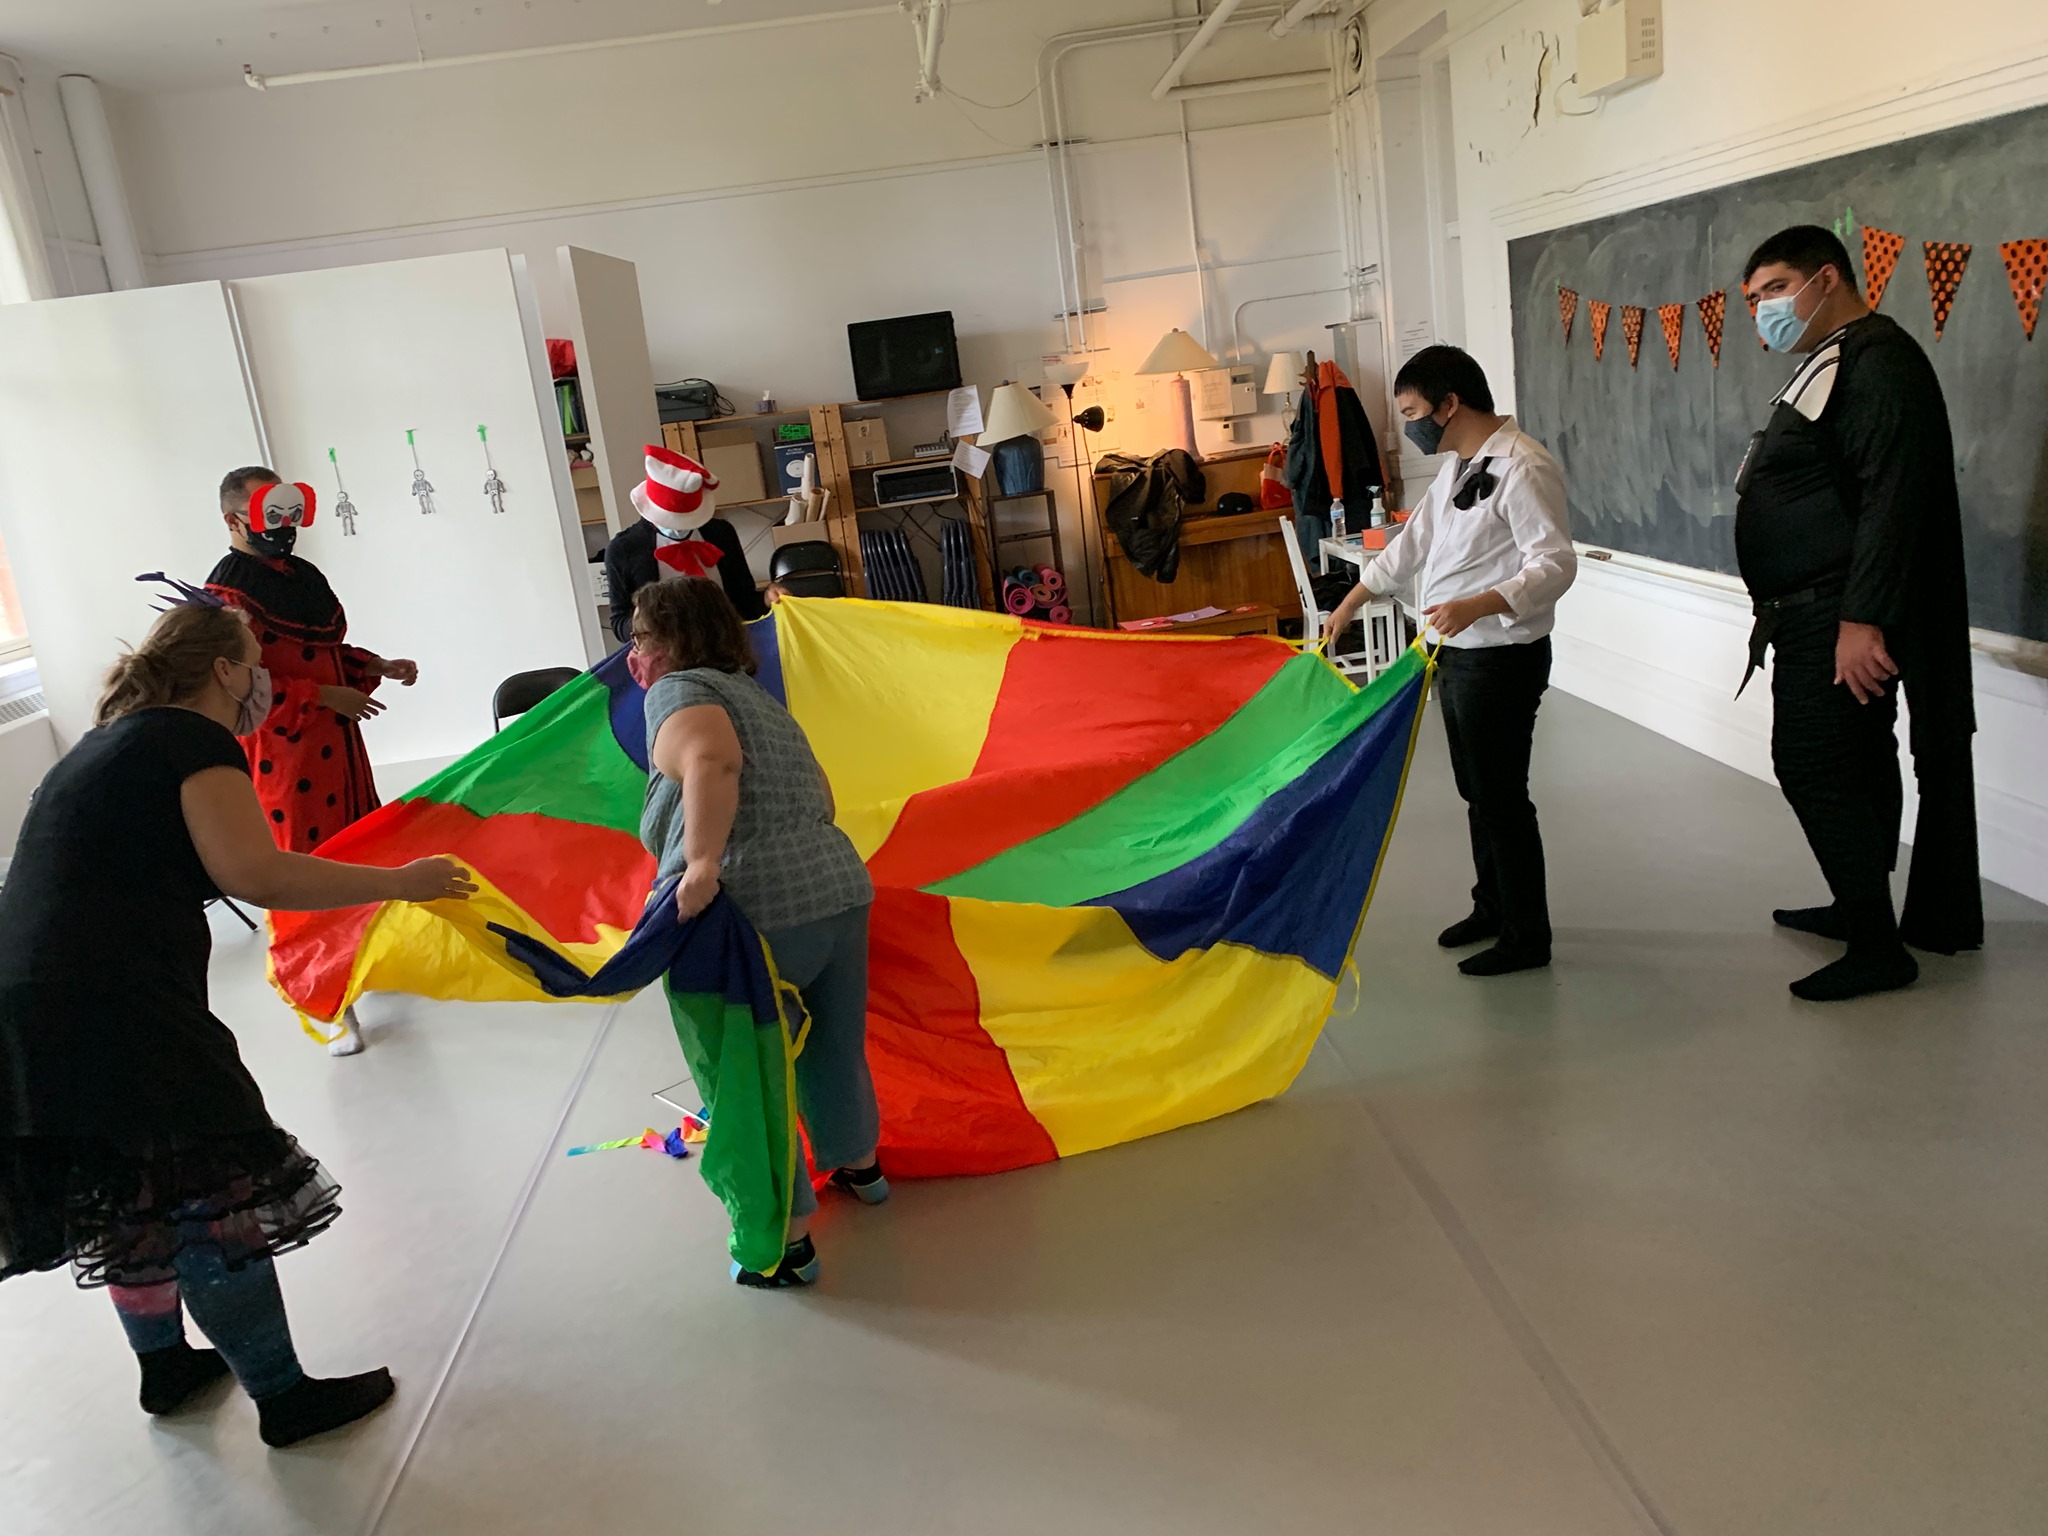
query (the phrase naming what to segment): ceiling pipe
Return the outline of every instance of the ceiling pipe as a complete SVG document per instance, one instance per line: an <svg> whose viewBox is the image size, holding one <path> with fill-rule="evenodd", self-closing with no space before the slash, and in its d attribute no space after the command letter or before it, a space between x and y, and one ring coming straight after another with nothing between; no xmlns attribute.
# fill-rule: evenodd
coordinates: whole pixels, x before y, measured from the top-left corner
<svg viewBox="0 0 2048 1536"><path fill-rule="evenodd" d="M899 4L877 4L863 7L618 37L442 57L422 57L388 63L272 75L261 74L244 64L244 83L258 90L318 82L408 73L489 63L599 51L609 49L781 29L860 18L901 15Z"/></svg>
<svg viewBox="0 0 2048 1536"><path fill-rule="evenodd" d="M1204 50L1242 4L1244 0L1219 0L1214 9L1155 84L1151 93L1154 100L1166 100L1170 91L1177 86L1197 56Z"/></svg>
<svg viewBox="0 0 2048 1536"><path fill-rule="evenodd" d="M57 85L64 116L71 137L110 286L116 290L136 289L148 285L143 259L101 94L95 80L83 74L60 75Z"/></svg>
<svg viewBox="0 0 2048 1536"><path fill-rule="evenodd" d="M1296 0L1269 28L1269 36L1277 39L1284 37L1308 21L1311 15L1329 4L1331 0ZM1327 21L1329 27L1315 26L1311 30L1325 30L1334 27L1337 17L1333 14L1325 18L1317 18L1318 22Z"/></svg>
<svg viewBox="0 0 2048 1536"><path fill-rule="evenodd" d="M1323 69L1175 86L1168 91L1166 100L1179 101L1255 93L1278 90L1327 85L1332 77L1330 71Z"/></svg>

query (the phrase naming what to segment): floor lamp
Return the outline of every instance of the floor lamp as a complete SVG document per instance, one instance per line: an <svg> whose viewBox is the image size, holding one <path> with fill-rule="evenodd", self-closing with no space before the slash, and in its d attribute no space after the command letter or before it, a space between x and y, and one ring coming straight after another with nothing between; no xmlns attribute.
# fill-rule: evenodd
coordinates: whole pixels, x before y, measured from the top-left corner
<svg viewBox="0 0 2048 1536"><path fill-rule="evenodd" d="M1164 335L1136 372L1148 375L1173 374L1167 429L1172 436L1167 446L1183 450L1199 462L1201 457L1195 445L1191 392L1185 373L1212 370L1220 366L1216 358L1186 332L1176 328Z"/></svg>
<svg viewBox="0 0 2048 1536"><path fill-rule="evenodd" d="M1105 615L1101 594L1101 563L1100 532L1092 492L1092 475L1084 475L1084 459L1076 427L1092 432L1100 432L1106 423L1105 411L1097 405L1075 415L1072 408L1074 388L1087 376L1088 363L1069 360L1045 365L1045 379L1064 390L1076 481L1076 509L1082 535L1081 543L1088 586L1090 616L1099 619Z"/></svg>

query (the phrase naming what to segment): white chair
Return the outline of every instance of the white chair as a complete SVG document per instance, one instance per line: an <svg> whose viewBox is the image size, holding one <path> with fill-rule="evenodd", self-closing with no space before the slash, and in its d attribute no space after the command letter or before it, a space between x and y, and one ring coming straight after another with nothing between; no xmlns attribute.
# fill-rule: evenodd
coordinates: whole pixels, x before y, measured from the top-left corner
<svg viewBox="0 0 2048 1536"><path fill-rule="evenodd" d="M1346 656L1327 651L1327 658L1342 674L1367 683L1390 665L1400 649L1391 643L1398 627L1392 603L1372 602L1361 613L1368 642L1365 653ZM1332 614L1319 607L1293 518L1283 516L1277 519L1303 610L1303 640L1305 648L1312 648L1322 636ZM1332 646L1339 637L1331 636Z"/></svg>

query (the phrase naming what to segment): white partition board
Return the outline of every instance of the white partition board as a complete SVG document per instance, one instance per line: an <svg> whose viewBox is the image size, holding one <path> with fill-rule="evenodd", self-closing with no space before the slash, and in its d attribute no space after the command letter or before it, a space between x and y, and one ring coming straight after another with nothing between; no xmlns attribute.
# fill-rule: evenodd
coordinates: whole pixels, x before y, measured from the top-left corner
<svg viewBox="0 0 2048 1536"><path fill-rule="evenodd" d="M410 689L385 684L386 712L364 728L373 760L396 762L458 755L490 734L492 692L513 672L539 667L588 665L586 578L564 542L575 515L558 501L567 478L558 427L536 394L532 358L511 259L503 249L235 281L232 285L250 366L278 472L316 485L324 508L298 546L326 572L348 613L352 643L420 664L420 681ZM332 511L336 486L331 447L358 515L356 536L347 538ZM488 426L490 459L507 488L501 515L483 493L488 470L478 425ZM436 510L425 516L413 494L414 466L407 430L411 428Z"/></svg>
<svg viewBox="0 0 2048 1536"><path fill-rule="evenodd" d="M88 729L103 675L124 642L138 641L155 615L149 593L131 578L159 568L190 582L202 582L227 545L218 505L218 482L229 469L260 461L259 437L222 284L201 283L0 306L0 526L16 575L59 747L66 748Z"/></svg>
<svg viewBox="0 0 2048 1536"><path fill-rule="evenodd" d="M628 496L644 478L644 445L662 442L654 381L636 269L634 263L569 245L557 251L562 280L570 298L571 327L577 352L579 378L608 524L614 533L639 519Z"/></svg>

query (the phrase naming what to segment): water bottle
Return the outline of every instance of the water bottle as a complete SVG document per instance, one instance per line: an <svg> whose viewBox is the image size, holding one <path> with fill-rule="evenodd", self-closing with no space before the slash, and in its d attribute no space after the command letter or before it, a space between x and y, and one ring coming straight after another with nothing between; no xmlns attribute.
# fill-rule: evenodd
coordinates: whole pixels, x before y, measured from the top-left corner
<svg viewBox="0 0 2048 1536"><path fill-rule="evenodd" d="M1346 534L1346 514L1344 502L1340 497L1332 500L1330 511L1331 537L1342 540Z"/></svg>

